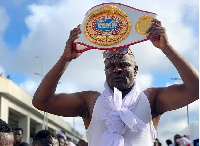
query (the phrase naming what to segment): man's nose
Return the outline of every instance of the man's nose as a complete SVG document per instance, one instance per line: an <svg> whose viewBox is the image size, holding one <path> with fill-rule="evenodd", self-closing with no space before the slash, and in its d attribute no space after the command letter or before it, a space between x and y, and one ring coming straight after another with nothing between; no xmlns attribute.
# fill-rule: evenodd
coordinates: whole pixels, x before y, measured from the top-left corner
<svg viewBox="0 0 200 146"><path fill-rule="evenodd" d="M118 73L122 71L122 68L118 67L115 67L114 72L114 73Z"/></svg>

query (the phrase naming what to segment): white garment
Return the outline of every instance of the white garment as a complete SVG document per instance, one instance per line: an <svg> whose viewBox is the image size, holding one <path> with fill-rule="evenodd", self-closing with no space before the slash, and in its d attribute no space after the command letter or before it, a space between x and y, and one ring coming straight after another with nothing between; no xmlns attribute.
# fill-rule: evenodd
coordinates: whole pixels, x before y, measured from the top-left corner
<svg viewBox="0 0 200 146"><path fill-rule="evenodd" d="M69 146L76 146L73 142L69 142Z"/></svg>
<svg viewBox="0 0 200 146"><path fill-rule="evenodd" d="M141 119L141 123L146 123L143 125L133 126L131 127L129 122L132 120L126 120L122 122L118 122L119 125L113 125L112 127L113 122L112 120L116 121L120 121L120 119L125 119L127 118L122 118L119 115L120 112L113 112L109 113L108 110L108 105L104 103L105 97L104 97L106 90L105 90L97 100L94 107L92 117L92 121L91 119L90 125L86 133L88 140L88 145L91 146L100 146L101 142L101 138L105 138L104 139L107 143L103 143L105 146L110 145L112 145L108 142L114 142L109 138L113 136L113 133L108 131L112 131L116 132L114 140L117 140L113 143L121 144L125 146L152 146L153 144L153 140L155 137L155 130L153 126L150 106L149 102L146 96L143 92L138 92L138 89L135 93L131 93L134 89L134 87L128 95L123 99L123 103L119 102L121 101L115 102L119 104L115 105L111 104L111 109L113 108L120 107L124 107L125 106L126 108L121 108L122 111L126 111L127 106L130 110L130 112L127 112L129 117L133 116L133 117L137 119L136 121L140 121L139 119ZM106 117L112 117L106 123L105 121ZM137 94L136 98L129 97L134 94ZM114 99L119 98L117 93L117 95L114 95ZM111 127L107 126L111 124ZM145 130L142 128L146 127ZM128 104L131 102L133 104ZM121 134L116 134L116 133L120 133ZM132 100L127 100L130 99ZM123 106L118 106L121 105ZM119 108L117 109L120 110ZM105 135L107 136L102 136Z"/></svg>

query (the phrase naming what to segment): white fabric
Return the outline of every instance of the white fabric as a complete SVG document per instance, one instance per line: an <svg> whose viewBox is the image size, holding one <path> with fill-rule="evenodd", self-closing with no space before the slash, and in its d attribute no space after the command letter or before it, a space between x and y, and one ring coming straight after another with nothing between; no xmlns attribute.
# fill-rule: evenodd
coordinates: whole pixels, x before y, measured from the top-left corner
<svg viewBox="0 0 200 146"><path fill-rule="evenodd" d="M126 101L124 97L123 104L121 105L126 105L130 102L134 102L135 103L131 105L128 105L130 112L132 113L144 122L146 126L145 130L140 130L137 128L135 128L139 131L135 132L133 131L125 125L126 128L123 129L123 122L117 122L118 126L122 125L122 133L121 131L124 141L124 146L152 146L153 142L156 137L156 131L153 125L150 105L147 97L144 93L137 90L137 97L136 99L129 96L134 95L134 93L129 93L126 98L127 98ZM88 142L88 146L100 146L102 137L107 130L108 133L108 128L105 122L105 115L109 113L107 108L108 104L105 104L105 99L104 95L105 91L103 91L103 92L97 100L95 104L93 109L92 118L89 126L86 132L86 134ZM112 124L112 120L118 121L116 119L120 121L120 117L116 116L116 112L113 112L111 120L106 123L108 124ZM109 136L108 137L104 137L107 141L105 145L106 146L108 145L108 140L112 133L111 133L107 135ZM114 131L116 127L114 126L109 128ZM120 134L116 135L115 135L117 138L120 137ZM110 89L109 89L111 94L112 94L112 90ZM130 99L128 101L128 98L132 98ZM131 92L133 92L133 88Z"/></svg>
<svg viewBox="0 0 200 146"><path fill-rule="evenodd" d="M73 142L69 142L69 146L76 146Z"/></svg>
<svg viewBox="0 0 200 146"><path fill-rule="evenodd" d="M184 137L181 138L176 140L178 142L182 145L185 145L192 144L192 141Z"/></svg>
<svg viewBox="0 0 200 146"><path fill-rule="evenodd" d="M136 84L136 82L134 86L130 92L130 93L125 96L123 100L122 99L122 93L116 88L114 88L114 95L112 92L106 82L105 81L105 86L104 84L105 89L103 93L104 101L107 111L106 111L104 116L99 119L104 120L104 121L108 129L109 130L105 131L102 137L100 146L124 146L124 140L123 135L125 132L127 127L128 127L134 132L138 132L138 130L144 130L146 127L145 123L142 121L134 114L130 111L134 105L135 101L136 101L139 94L140 94L140 90Z"/></svg>
<svg viewBox="0 0 200 146"><path fill-rule="evenodd" d="M62 131L59 131L56 133L64 137L65 141L67 139L65 135Z"/></svg>

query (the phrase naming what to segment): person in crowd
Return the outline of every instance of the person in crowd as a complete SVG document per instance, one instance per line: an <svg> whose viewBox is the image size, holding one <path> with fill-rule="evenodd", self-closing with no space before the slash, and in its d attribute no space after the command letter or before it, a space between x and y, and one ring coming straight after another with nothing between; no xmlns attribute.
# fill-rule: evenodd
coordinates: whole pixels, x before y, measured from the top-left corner
<svg viewBox="0 0 200 146"><path fill-rule="evenodd" d="M78 143L78 146L88 146L88 143L82 139L80 139Z"/></svg>
<svg viewBox="0 0 200 146"><path fill-rule="evenodd" d="M192 146L192 142L189 138L189 136L184 135L184 136L176 140L179 144L180 143L181 146Z"/></svg>
<svg viewBox="0 0 200 146"><path fill-rule="evenodd" d="M172 145L172 141L169 139L167 139L166 142L167 146L171 146Z"/></svg>
<svg viewBox="0 0 200 146"><path fill-rule="evenodd" d="M179 134L175 134L174 137L174 143L170 146L181 146L180 141L179 143L179 139L181 139L183 137Z"/></svg>
<svg viewBox="0 0 200 146"><path fill-rule="evenodd" d="M22 142L23 136L23 129L21 128L15 128L14 131L14 144L12 145L17 146L28 146L29 144L25 142Z"/></svg>
<svg viewBox="0 0 200 146"><path fill-rule="evenodd" d="M13 146L14 141L14 137L13 132L11 127L9 127L9 126L6 122L1 119L0 120L0 146Z"/></svg>
<svg viewBox="0 0 200 146"><path fill-rule="evenodd" d="M65 146L65 140L63 136L59 134L57 134L57 138L59 143L59 146Z"/></svg>
<svg viewBox="0 0 200 146"><path fill-rule="evenodd" d="M33 138L33 142L32 145L35 146L46 146L50 145L55 146L59 146L59 143L57 139L56 134L53 133L47 130L42 130L38 132L37 132Z"/></svg>
<svg viewBox="0 0 200 146"><path fill-rule="evenodd" d="M158 138L156 138L154 142L154 145L152 146L162 146L162 145Z"/></svg>
<svg viewBox="0 0 200 146"><path fill-rule="evenodd" d="M58 82L64 72L70 63L81 55L81 53L77 53L73 48L73 43L81 32L80 26L74 28L71 32L62 55L53 67L44 77L34 95L32 103L37 109L57 115L67 117L74 117L79 116L83 119L87 135L88 145L93 146L133 146L139 146L143 145L148 146L152 146L155 138L156 129L162 114L168 111L175 110L195 101L199 98L199 74L197 70L171 46L168 40L166 31L159 20L155 19L152 22L152 26L147 31L147 39L149 39L156 48L159 48L162 53L167 57L177 70L183 82L182 84L171 85L167 87L152 87L141 91L135 79L138 71L138 67L136 64L135 57L130 48L125 46L114 50L107 50L103 52L103 58L105 66L105 70L106 80L104 86L105 89L102 94L97 91L82 91L74 93L55 93ZM156 37L160 39L153 39Z"/></svg>
<svg viewBox="0 0 200 146"><path fill-rule="evenodd" d="M69 142L66 135L65 136L65 132L61 130L62 131L58 131L57 133L57 137L61 137L60 136L64 138L64 140L65 146L68 146L69 144Z"/></svg>
<svg viewBox="0 0 200 146"><path fill-rule="evenodd" d="M69 142L67 138L65 141L65 146L69 146Z"/></svg>

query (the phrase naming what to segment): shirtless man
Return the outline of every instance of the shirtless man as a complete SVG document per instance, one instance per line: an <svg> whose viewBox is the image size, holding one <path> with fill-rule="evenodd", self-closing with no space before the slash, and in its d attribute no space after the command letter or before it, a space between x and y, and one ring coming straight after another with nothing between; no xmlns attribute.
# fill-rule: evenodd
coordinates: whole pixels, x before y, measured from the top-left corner
<svg viewBox="0 0 200 146"><path fill-rule="evenodd" d="M131 52L130 49L122 48L122 51L108 51L104 52L104 57L106 81L105 85L107 89L106 91L110 90L110 92L100 94L98 91L85 91L69 94L65 93L55 94L56 89L58 82L65 70L72 60L80 56L81 54L74 51L72 44L78 37L81 32L79 26L71 31L63 53L61 57L50 71L45 76L34 95L33 101L33 105L40 110L61 116L68 117L74 117L79 116L83 119L85 127L87 130L88 146L99 145L113 146L124 145L128 146L132 145L137 146L143 145L148 146L152 146L155 132L160 118L163 113L183 107L193 102L199 98L199 72L172 47L168 41L166 32L160 21L156 19L154 19L151 27L149 28L147 38L149 38L154 46L162 51L175 67L179 73L182 80L183 80L183 84L176 85L172 85L168 87L149 88L139 94L131 105L123 106L118 107L117 101L120 104L119 96L124 100L127 94L132 91L136 84L134 79L138 70L138 66L136 65L134 56ZM102 95L105 95L105 99L110 100L109 106L107 107ZM122 122L121 125L112 125L116 120ZM114 113L112 108L110 103L115 103L115 108ZM159 35L160 39L155 41L153 38ZM126 118L132 118L132 122L130 123L131 120L126 120ZM110 94L111 98L107 98L107 94ZM129 115L124 117L121 113L125 113L124 115ZM106 115L108 109L110 113ZM118 92L115 88L116 88L120 91ZM120 129L121 127L126 129ZM122 97L120 95L122 92Z"/></svg>

